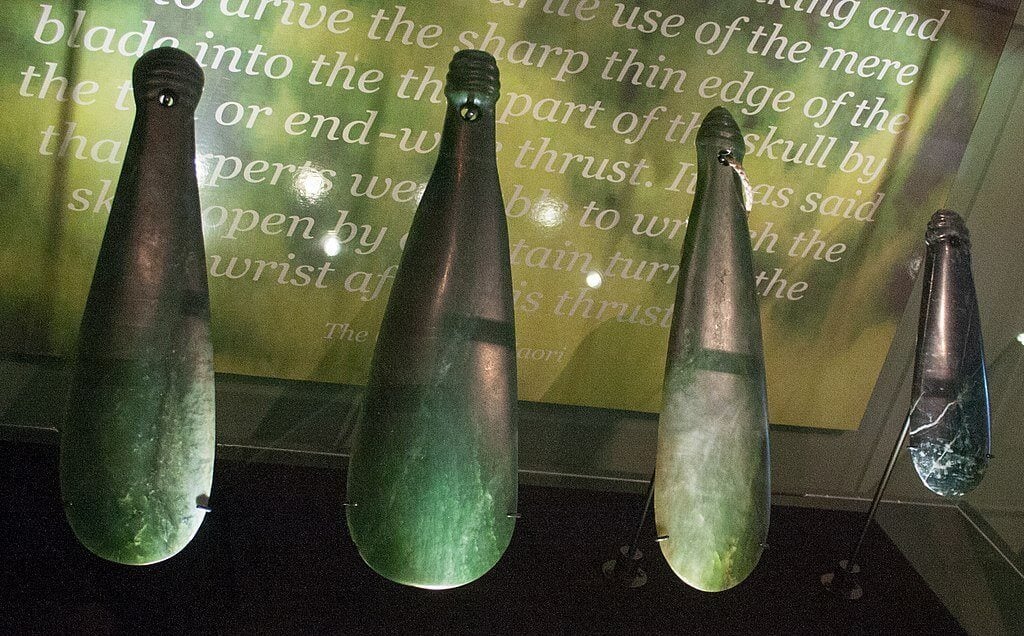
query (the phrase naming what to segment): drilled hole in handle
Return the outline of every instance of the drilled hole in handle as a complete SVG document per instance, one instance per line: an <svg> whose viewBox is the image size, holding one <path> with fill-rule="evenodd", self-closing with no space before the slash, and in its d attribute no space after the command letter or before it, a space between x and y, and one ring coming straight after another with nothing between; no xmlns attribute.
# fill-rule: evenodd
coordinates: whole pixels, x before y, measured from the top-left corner
<svg viewBox="0 0 1024 636"><path fill-rule="evenodd" d="M480 118L481 110L479 106L472 102L467 102L460 107L459 113L463 120L469 122L473 122Z"/></svg>

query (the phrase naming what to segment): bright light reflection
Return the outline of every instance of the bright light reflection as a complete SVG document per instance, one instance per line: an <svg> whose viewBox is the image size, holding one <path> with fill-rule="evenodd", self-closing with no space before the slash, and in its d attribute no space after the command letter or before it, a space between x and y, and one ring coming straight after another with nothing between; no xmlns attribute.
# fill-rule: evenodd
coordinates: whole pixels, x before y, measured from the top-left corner
<svg viewBox="0 0 1024 636"><path fill-rule="evenodd" d="M600 273L596 271L592 271L587 274L586 279L586 284L590 287L594 289L600 288L603 281L603 279Z"/></svg>
<svg viewBox="0 0 1024 636"><path fill-rule="evenodd" d="M322 241L322 246L326 255L331 256L335 256L340 253L342 244L336 235L332 234L328 234Z"/></svg>
<svg viewBox="0 0 1024 636"><path fill-rule="evenodd" d="M1024 345L1024 333L1019 333L1016 338L1018 342L1022 345Z"/></svg>
<svg viewBox="0 0 1024 636"><path fill-rule="evenodd" d="M296 173L294 180L294 188L299 197L309 203L315 203L322 199L330 188L329 182L318 170L311 168L303 169Z"/></svg>
<svg viewBox="0 0 1024 636"><path fill-rule="evenodd" d="M916 256L910 260L908 266L909 273L912 278L916 276L919 272L924 260L922 256Z"/></svg>
<svg viewBox="0 0 1024 636"><path fill-rule="evenodd" d="M544 198L537 202L534 208L532 216L533 220L538 224L544 227L551 228L561 225L564 219L564 213L565 206L556 200L551 198Z"/></svg>
<svg viewBox="0 0 1024 636"><path fill-rule="evenodd" d="M197 181L200 186L204 185L209 175L209 169L206 162L202 160L196 160L195 163L197 177Z"/></svg>

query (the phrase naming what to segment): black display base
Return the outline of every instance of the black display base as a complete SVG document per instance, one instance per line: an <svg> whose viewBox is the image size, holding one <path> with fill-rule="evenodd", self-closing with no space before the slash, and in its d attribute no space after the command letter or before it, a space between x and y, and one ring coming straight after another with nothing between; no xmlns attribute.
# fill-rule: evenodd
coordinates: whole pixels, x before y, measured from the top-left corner
<svg viewBox="0 0 1024 636"><path fill-rule="evenodd" d="M841 560L836 571L823 574L820 578L822 585L830 592L837 596L850 600L860 599L863 595L863 590L859 583L857 576L860 571L859 565L851 564L846 560Z"/></svg>
<svg viewBox="0 0 1024 636"><path fill-rule="evenodd" d="M61 506L56 445L0 443L0 634L112 633L117 634L493 634L497 636L535 634L966 634L883 532L869 536L870 569L860 574L868 593L858 602L847 602L825 591L818 579L839 557L865 520L863 514L835 510L773 506L767 549L756 569L743 583L725 592L708 595L681 582L646 534L640 542L647 584L631 589L606 580L601 565L633 540L622 529L636 526L642 495L521 485L518 511L524 515L504 556L490 572L471 584L445 591L422 590L391 583L365 565L348 535L343 510L344 467L322 468L217 460L210 513L188 548L165 562L143 567L117 565L92 556L73 536Z"/></svg>
<svg viewBox="0 0 1024 636"><path fill-rule="evenodd" d="M604 563L602 567L602 572L605 578L627 588L637 588L647 584L647 574L638 565L643 558L643 553L638 549L633 550L632 560L629 555L632 547L624 545L619 549L619 556Z"/></svg>

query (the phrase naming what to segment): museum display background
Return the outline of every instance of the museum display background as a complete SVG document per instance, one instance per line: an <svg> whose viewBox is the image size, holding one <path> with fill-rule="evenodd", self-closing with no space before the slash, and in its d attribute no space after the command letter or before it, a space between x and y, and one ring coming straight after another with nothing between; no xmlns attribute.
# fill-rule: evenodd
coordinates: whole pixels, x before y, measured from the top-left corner
<svg viewBox="0 0 1024 636"><path fill-rule="evenodd" d="M1018 254L1024 235L1019 212L1024 190L1016 155L1024 140L1024 99L1020 90L1024 69L1024 30L1018 17L956 181L938 204L963 211L972 234L973 262L991 378L994 460L983 483L961 506L1019 566L1024 537L1021 473L1016 468L1024 451L1021 355L1016 336L1024 330L1024 266ZM774 425L772 431L773 492L779 497L794 495L815 505L840 505L841 499L870 497L908 406L919 280L876 382L858 431L835 431ZM336 462L344 458L358 398L358 387L330 383L296 382L224 374L218 375L218 429L221 455L300 463ZM653 465L657 418L637 412L528 403L523 404L520 439L523 481L584 485L600 488L641 488ZM18 354L37 345L25 332L9 331L2 371L7 381L0 388L3 435L20 439L48 439L62 417L67 377L61 359ZM943 503L922 488L905 454L898 463L887 498L910 502ZM16 180L9 171L5 188L17 188L25 197L51 197L50 174L44 170ZM18 125L13 130L28 148L39 145L39 126ZM54 114L36 103L18 112L32 121L48 121ZM26 271L12 250L4 251L3 276ZM966 604L991 595L990 591L960 590ZM38 17L39 5L20 5L28 22ZM88 213L97 245L102 215ZM10 95L22 78L11 75L4 94ZM506 201L513 195L516 178L505 180ZM923 222L906 240L921 243ZM965 571L978 568L967 555L960 563ZM65 333L74 329L77 317L66 315ZM88 268L68 274L88 280ZM255 193L250 207L257 207L265 195ZM288 324L277 320L274 324L287 331ZM431 157L424 154L423 165L429 167ZM5 247L12 240L4 228ZM956 602L955 593L943 600ZM424 63L419 57L409 67Z"/></svg>
<svg viewBox="0 0 1024 636"><path fill-rule="evenodd" d="M463 11L439 11L430 3L315 4L291 11L240 0L156 0L128 6L104 2L16 3L2 27L10 52L0 59L10 78L0 98L9 141L0 152L9 180L0 194L11 213L1 241L7 256L0 305L5 350L63 355L71 351L132 112L124 82L136 53L156 44L178 44L204 65L208 86L197 115L197 145L219 372L325 382L362 383L412 211L429 173L438 132L440 75L453 49L482 46L498 56L505 90L498 108L498 153L509 217L516 297L520 397L528 401L656 412L685 219L692 197L693 135L702 113L723 101L735 112L748 143L746 167L756 188L750 221L764 325L770 420L779 424L846 429L857 428L920 261L920 228L947 196L1017 4L1011 0L988 4L917 2L891 9L883 3L842 0L826 16L763 2L705 3L465 2ZM72 78L61 103L57 77Z"/></svg>

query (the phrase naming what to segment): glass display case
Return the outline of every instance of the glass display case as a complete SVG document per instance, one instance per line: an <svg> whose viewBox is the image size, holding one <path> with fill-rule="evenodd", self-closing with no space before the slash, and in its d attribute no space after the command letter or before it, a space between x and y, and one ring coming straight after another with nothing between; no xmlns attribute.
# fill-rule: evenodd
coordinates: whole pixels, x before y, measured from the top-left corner
<svg viewBox="0 0 1024 636"><path fill-rule="evenodd" d="M93 1L35 3L17 1L5 20L0 119L4 124L0 291L0 436L5 454L3 528L19 540L1 553L17 579L0 594L0 608L21 629L65 626L83 616L101 626L232 631L232 625L257 628L255 615L279 631L377 630L576 633L629 628L706 631L962 629L976 635L1024 631L1024 428L1024 228L1019 215L1024 189L1017 153L1024 140L1024 21L1017 2L925 2L747 3L461 0L454 5L156 0L127 7ZM440 138L444 69L455 50L480 47L495 55L501 72L496 151L509 232L518 368L518 455L521 509L509 555L476 585L421 597L378 582L355 554L344 529L344 478L377 335L414 211L423 194ZM207 83L196 117L198 177L207 254L215 360L217 461L208 531L160 570L113 570L89 561L64 533L55 489L57 435L66 417L78 329L131 122L130 68L146 48L176 44L200 61ZM704 597L670 576L643 505L655 465L661 384L684 233L697 179L694 139L702 115L718 104L731 109L744 133L753 203L748 220L763 330L768 393L772 512L768 546L749 584ZM817 581L852 547L910 406L925 221L940 206L959 211L967 221L989 378L993 455L982 483L963 499L937 497L922 486L905 448L900 452L862 557L862 601L830 598ZM208 617L172 618L167 607L148 618L117 622L135 610L107 594L137 586L185 605L185 580ZM634 540L649 584L634 590L603 580L600 566ZM387 604L406 603L422 623L402 623ZM901 584L924 604L900 616ZM74 610L56 611L46 598L60 593ZM273 597L275 580L295 595ZM310 560L320 548L340 554Z"/></svg>

